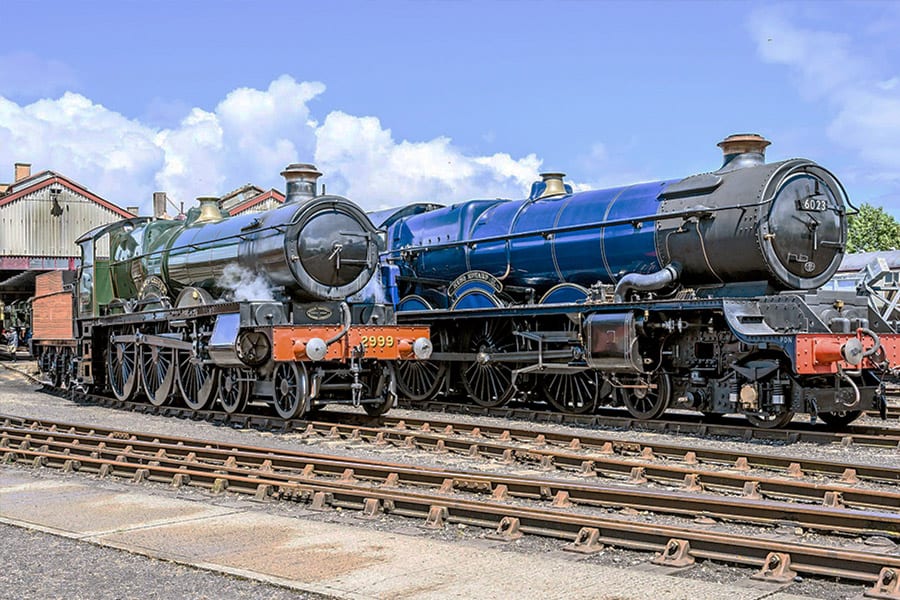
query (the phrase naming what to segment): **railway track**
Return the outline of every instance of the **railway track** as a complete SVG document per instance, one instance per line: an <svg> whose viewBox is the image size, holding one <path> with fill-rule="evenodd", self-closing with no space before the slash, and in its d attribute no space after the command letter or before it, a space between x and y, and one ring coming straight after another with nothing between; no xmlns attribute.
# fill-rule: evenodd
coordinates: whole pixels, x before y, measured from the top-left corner
<svg viewBox="0 0 900 600"><path fill-rule="evenodd" d="M733 438L745 440L767 440L771 441L821 443L849 443L886 447L900 447L900 426L849 425L838 432L816 423L792 422L788 427L780 429L766 429L751 427L742 417L724 417L715 422L704 421L700 416L693 413L668 413L665 419L647 420L637 419L618 409L602 409L598 414L586 415L573 415L547 411L538 411L533 408L511 406L488 408L451 402L428 401L419 403L401 402L402 408L440 413L490 417L538 423L572 425L584 427L603 427L616 429L649 431L658 433L687 434Z"/></svg>
<svg viewBox="0 0 900 600"><path fill-rule="evenodd" d="M840 494L843 502L865 506L892 506L896 499L890 498L873 504L859 498L854 489L841 487L861 480L894 485L900 482L899 468L864 464L849 466L843 462L714 449L701 444L648 443L638 439L619 439L601 435L571 434L538 429L495 426L463 421L457 418L369 417L356 412L327 411L316 414L324 420L289 420L249 414L230 414L220 411L194 411L174 406L155 407L142 402L122 402L104 397L79 395L76 400L150 414L206 421L217 424L282 432L301 432L305 435L394 444L440 452L451 451L510 462L539 463L543 468L585 472L592 470L602 476L642 479L670 484L694 476L703 477L703 485L745 493L823 500L822 477L830 478L828 491ZM828 442L845 446L856 443L867 443L884 448L900 447L900 434L885 438L871 435L831 434L818 432L811 438L818 443ZM817 478L807 482L802 478Z"/></svg>
<svg viewBox="0 0 900 600"><path fill-rule="evenodd" d="M900 422L886 426L864 425L850 425L837 432L817 423L793 421L787 429L764 429L752 427L741 417L723 417L714 422L704 421L701 416L691 413L669 413L665 419L643 420L632 417L623 410L612 408L599 409L597 414L577 415L541 410L526 406L509 406L490 408L452 402L413 402L401 400L400 408L440 413L498 418L541 424L551 424L644 431L667 434L685 434L751 440L779 441L787 443L850 444L900 448ZM229 414L219 410L198 411L173 404L156 407L142 401L121 401L111 397L81 393L57 388L8 364L1 365L16 371L43 386L44 391L69 397L76 401L129 410L187 418L196 418L217 422L246 422L249 417L256 423L282 430L293 426L291 422L279 427L280 418L242 414ZM888 421L893 419L893 412L897 411L896 419L900 419L900 407L892 404L888 406Z"/></svg>
<svg viewBox="0 0 900 600"><path fill-rule="evenodd" d="M744 441L761 440L789 443L803 442L821 444L862 445L886 448L900 448L900 427L864 425L850 425L839 431L832 431L807 423L794 422L787 429L760 429L749 426L740 417L723 419L721 423L708 423L691 414L674 414L663 420L643 420L617 415L602 414L590 415L573 415L527 408L504 407L491 409L453 403L400 403L402 408L445 414L490 417L539 424L567 425L581 427L644 431L667 434L685 434L739 439ZM230 414L220 410L195 410L174 404L158 406L139 401L122 401L105 396L80 393L53 387L42 381L32 378L36 382L42 384L45 392L68 397L77 402L147 413L225 423L233 423L282 431L292 430L309 422L303 419L284 420L277 417L244 413ZM317 416L340 414L333 411L320 411Z"/></svg>
<svg viewBox="0 0 900 600"><path fill-rule="evenodd" d="M700 558L762 567L761 573L769 578L804 573L890 585L890 572L900 571L900 560L891 541L882 547L831 536L817 544L772 533L771 524L791 520L791 525L852 535L900 537L900 511L858 510L839 505L827 506L736 496L711 495L697 489L670 491L598 483L595 479L576 481L470 472L197 440L71 424L25 420L5 417L0 436L4 462L150 481L250 494L261 500L272 498L305 502L313 509L325 510L336 507L360 510L362 516L377 517L383 513L425 520L425 527L440 528L451 522L491 528L498 539L511 540L528 533L570 541L569 550L593 552L606 545L658 553L657 562L671 566L686 565ZM675 516L669 522L649 523L627 518L629 509ZM716 531L713 519L753 524L747 534ZM688 518L703 515L699 522Z"/></svg>

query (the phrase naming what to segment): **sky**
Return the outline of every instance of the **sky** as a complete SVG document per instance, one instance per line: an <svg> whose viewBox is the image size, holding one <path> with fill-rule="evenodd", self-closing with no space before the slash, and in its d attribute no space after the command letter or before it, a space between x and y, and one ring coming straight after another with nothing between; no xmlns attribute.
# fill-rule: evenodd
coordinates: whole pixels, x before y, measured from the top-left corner
<svg viewBox="0 0 900 600"><path fill-rule="evenodd" d="M731 133L756 132L771 140L768 160L805 156L837 174L853 202L882 206L900 219L900 2L747 2L331 1L42 1L4 0L0 14L0 181L12 181L15 161L61 172L121 207L138 205L148 215L153 190L165 190L172 200L191 206L197 196L221 195L246 183L284 189L280 171L291 162L315 162L330 193L342 194L371 210L421 201L448 203L479 197L523 197L540 171L563 171L578 190L681 177L718 168L722 156L715 144Z"/></svg>

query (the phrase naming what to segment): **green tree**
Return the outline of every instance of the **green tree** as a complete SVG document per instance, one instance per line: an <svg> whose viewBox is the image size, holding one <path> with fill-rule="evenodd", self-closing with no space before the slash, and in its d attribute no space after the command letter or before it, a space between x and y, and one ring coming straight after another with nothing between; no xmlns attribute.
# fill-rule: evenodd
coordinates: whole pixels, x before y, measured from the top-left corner
<svg viewBox="0 0 900 600"><path fill-rule="evenodd" d="M900 223L881 207L877 207L864 203L859 208L859 213L850 217L847 248L847 252L863 252L900 249Z"/></svg>

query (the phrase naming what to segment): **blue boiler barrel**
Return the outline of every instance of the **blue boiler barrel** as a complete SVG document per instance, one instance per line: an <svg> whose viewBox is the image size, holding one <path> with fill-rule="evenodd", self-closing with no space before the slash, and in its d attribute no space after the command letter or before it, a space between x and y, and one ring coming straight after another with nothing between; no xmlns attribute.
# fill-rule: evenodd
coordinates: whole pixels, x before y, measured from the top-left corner
<svg viewBox="0 0 900 600"><path fill-rule="evenodd" d="M513 201L473 201L408 217L394 224L389 233L390 249L428 248L406 260L419 278L449 280L467 271L483 270L503 280L504 284L548 287L564 281L589 286L599 281L613 283L623 274L632 272L649 273L662 268L657 256L653 223L640 222L604 227L584 227L585 224L644 218L658 213L660 192L671 182L663 181L609 189Z"/></svg>
<svg viewBox="0 0 900 600"><path fill-rule="evenodd" d="M442 284L470 271L485 271L507 286L525 287L540 293L561 282L589 286L598 282L616 284L624 299L633 285L651 291L674 282L716 294L760 293L767 289L794 290L817 289L835 273L845 250L850 204L843 187L833 174L811 160L799 158L766 164L764 151L769 142L757 134L737 134L722 140L723 164L718 170L677 179L575 193L559 173L544 173L526 200L476 200L433 210L420 206L404 209L390 218L387 261L397 265L412 295L430 292L429 298L440 297Z"/></svg>

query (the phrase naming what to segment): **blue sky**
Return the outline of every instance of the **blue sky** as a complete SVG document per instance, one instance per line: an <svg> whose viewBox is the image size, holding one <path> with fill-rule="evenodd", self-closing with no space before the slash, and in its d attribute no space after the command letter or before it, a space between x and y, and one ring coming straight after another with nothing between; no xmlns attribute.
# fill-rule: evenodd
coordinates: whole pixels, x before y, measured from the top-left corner
<svg viewBox="0 0 900 600"><path fill-rule="evenodd" d="M281 189L280 169L290 161L316 161L331 192L346 194L368 209L423 200L447 202L478 196L520 197L540 170L562 170L580 187L599 187L681 176L717 168L721 159L715 144L731 132L758 132L771 139L770 160L802 155L818 161L841 177L853 201L881 205L900 218L900 2L763 3L759 2L202 2L29 2L6 0L0 48L0 181L10 179L16 160L64 172L115 203L148 207L152 191L160 189L189 204L196 196L222 193L248 182Z"/></svg>

